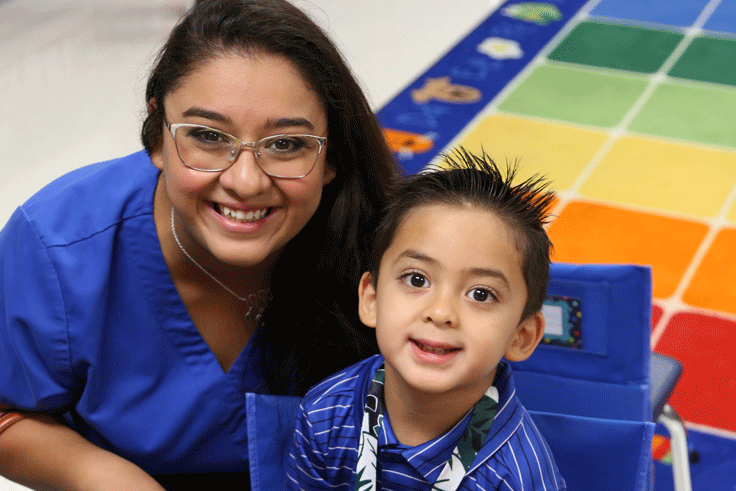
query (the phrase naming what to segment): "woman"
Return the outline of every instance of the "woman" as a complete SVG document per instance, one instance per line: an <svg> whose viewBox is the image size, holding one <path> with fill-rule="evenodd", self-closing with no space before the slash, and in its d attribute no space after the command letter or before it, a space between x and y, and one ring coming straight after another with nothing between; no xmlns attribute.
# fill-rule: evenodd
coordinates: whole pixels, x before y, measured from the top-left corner
<svg viewBox="0 0 736 491"><path fill-rule="evenodd" d="M145 151L73 172L48 186L16 211L0 235L0 348L4 368L0 378L0 404L29 413L0 435L0 472L30 487L72 489L170 489L194 487L198 473L210 488L233 472L251 470L254 485L268 486L262 476L278 476L280 450L289 437L289 428L277 429L281 420L289 424L294 397L321 378L375 351L370 334L360 331L354 292L368 254L371 236L394 166L380 129L360 89L332 43L306 15L283 0L201 0L173 30L154 67L145 93L149 111L141 133Z"/></svg>

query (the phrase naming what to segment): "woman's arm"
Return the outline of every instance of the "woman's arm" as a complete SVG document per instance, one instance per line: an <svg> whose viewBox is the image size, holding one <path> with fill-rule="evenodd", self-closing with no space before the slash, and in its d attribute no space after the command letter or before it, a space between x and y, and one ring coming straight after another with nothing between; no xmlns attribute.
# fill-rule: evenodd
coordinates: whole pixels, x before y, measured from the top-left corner
<svg viewBox="0 0 736 491"><path fill-rule="evenodd" d="M72 401L68 387L71 382L71 361L64 355L69 352L61 286L46 248L24 210L19 207L0 233L0 350L3 354L3 376L0 380L0 396L5 404L42 408L71 406ZM39 490L102 490L135 489L163 491L157 482L134 464L89 442L73 430L48 415L23 413L24 418L6 427L0 435L0 474L23 485Z"/></svg>
<svg viewBox="0 0 736 491"><path fill-rule="evenodd" d="M164 491L155 480L136 465L112 453L93 445L76 432L49 416L26 414L24 418L9 426L0 436L0 474L27 487L39 490L70 490L83 491L106 490L125 490Z"/></svg>

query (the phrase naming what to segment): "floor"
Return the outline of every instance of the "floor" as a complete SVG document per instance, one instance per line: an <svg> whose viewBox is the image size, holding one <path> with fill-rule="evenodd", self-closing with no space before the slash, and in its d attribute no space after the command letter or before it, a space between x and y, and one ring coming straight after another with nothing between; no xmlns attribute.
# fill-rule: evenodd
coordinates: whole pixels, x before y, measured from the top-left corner
<svg viewBox="0 0 736 491"><path fill-rule="evenodd" d="M718 435L730 441L736 440L736 296L736 78L735 71L718 69L736 65L736 40L711 39L703 30L734 31L736 0L682 0L674 10L668 1L650 1L651 9L638 1L599 0L591 18L583 17L557 40L582 38L600 40L603 51L576 52L550 48L511 84L454 140L473 148L492 137L496 160L523 154L524 171L549 173L560 196L556 219L550 229L558 262L631 262L652 265L654 279L652 348L686 361L686 372L671 402L700 435ZM0 142L0 164L5 176L0 182L0 226L16 207L51 179L82 165L138 151L138 132L144 109L142 94L151 62L170 28L192 0L0 0L0 105L4 114ZM500 0L461 0L448 9L446 0L293 0L332 34L362 84L374 109L381 109L494 10ZM613 51L619 31L606 24L619 17L642 29L627 38L642 43L634 66ZM725 451L714 465L736 461L731 449ZM0 479L0 491L26 489ZM620 5L632 5L630 12L621 12Z"/></svg>
<svg viewBox="0 0 736 491"><path fill-rule="evenodd" d="M669 402L684 419L691 437L693 489L736 489L736 225L736 0L678 0L677 6L662 0L550 0L542 14L512 1L476 32L470 34L456 51L441 60L378 113L404 165L415 170L433 159L437 152L459 143L474 152L483 149L498 162L520 158L523 178L539 172L548 176L559 196L549 231L554 247L554 261L578 263L628 263L650 265L653 277L652 350L680 359L685 368ZM671 456L655 452L657 463L667 463ZM658 489L666 489L666 479L657 479Z"/></svg>
<svg viewBox="0 0 736 491"><path fill-rule="evenodd" d="M3 115L0 136L0 167L4 175L0 182L0 225L4 224L14 209L47 182L79 166L127 154L139 150L138 132L144 110L143 92L149 68L158 49L181 13L191 4L192 0L0 0L0 105ZM465 0L448 5L447 0L293 0L333 36L364 88L373 107L379 109L498 6L498 0ZM26 489L0 479L0 491Z"/></svg>
<svg viewBox="0 0 736 491"><path fill-rule="evenodd" d="M548 174L560 198L550 230L555 262L647 264L653 276L652 349L683 361L686 369L669 403L694 427L736 438L736 349L736 171L736 21L734 0L681 0L677 9L657 8L659 3L621 0L599 0L590 12L572 21L558 41L552 43L544 54L468 127L457 141L473 149L485 144L498 159L520 155L524 171Z"/></svg>

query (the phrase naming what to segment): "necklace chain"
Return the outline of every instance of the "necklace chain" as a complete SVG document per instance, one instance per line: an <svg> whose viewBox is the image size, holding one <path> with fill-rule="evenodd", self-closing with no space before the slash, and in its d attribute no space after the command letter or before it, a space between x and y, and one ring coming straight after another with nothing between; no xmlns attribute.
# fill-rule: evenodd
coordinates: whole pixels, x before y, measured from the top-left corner
<svg viewBox="0 0 736 491"><path fill-rule="evenodd" d="M233 296L239 300L248 304L249 309L245 316L246 320L250 321L254 319L253 312L256 308L258 311L254 318L259 321L264 311L272 296L269 289L260 290L256 293L249 294L246 298L240 296L212 274L195 260L186 250L181 243L179 239L175 228L174 211L172 206L170 222L172 232L175 242L184 255L196 266L211 279Z"/></svg>

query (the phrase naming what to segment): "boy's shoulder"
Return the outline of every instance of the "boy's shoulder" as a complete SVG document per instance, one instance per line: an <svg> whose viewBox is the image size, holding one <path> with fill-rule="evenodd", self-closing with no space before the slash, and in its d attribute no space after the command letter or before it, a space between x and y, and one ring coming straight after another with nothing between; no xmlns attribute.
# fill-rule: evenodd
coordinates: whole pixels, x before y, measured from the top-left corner
<svg viewBox="0 0 736 491"><path fill-rule="evenodd" d="M495 483L497 479L503 479L512 489L540 489L533 483L542 484L543 489L554 490L565 490L565 483L560 475L549 447L531 416L517 396L512 371L509 364L503 361L499 364L494 384L499 391L498 410L486 442L475 460L471 470L479 481L487 479Z"/></svg>
<svg viewBox="0 0 736 491"><path fill-rule="evenodd" d="M336 373L313 386L305 395L303 402L304 408L326 405L330 400L341 399L352 404L356 399L360 399L360 394L365 393L364 386L366 390L375 372L383 363L383 357L379 355L373 355Z"/></svg>
<svg viewBox="0 0 736 491"><path fill-rule="evenodd" d="M357 430L361 428L362 409L365 404L365 392L375 372L384 361L378 354L338 372L317 384L309 390L302 401L297 425L307 424L313 437L311 445L325 449L338 447L345 451L349 449L357 450Z"/></svg>

